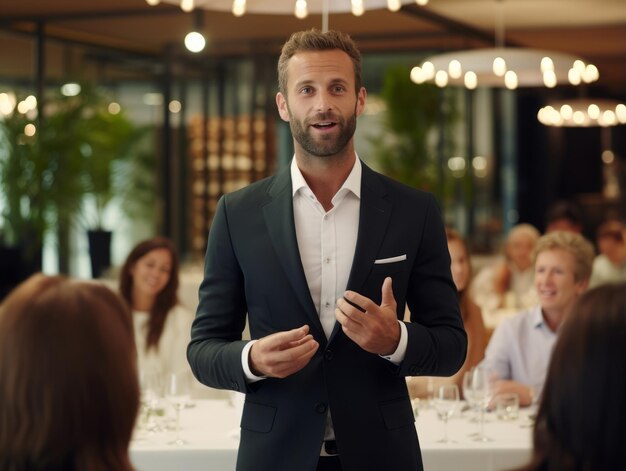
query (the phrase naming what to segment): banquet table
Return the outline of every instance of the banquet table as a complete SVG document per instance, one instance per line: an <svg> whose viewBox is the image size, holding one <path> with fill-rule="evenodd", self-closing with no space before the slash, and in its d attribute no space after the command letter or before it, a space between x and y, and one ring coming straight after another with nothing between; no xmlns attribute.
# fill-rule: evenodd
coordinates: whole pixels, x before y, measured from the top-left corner
<svg viewBox="0 0 626 471"><path fill-rule="evenodd" d="M131 445L131 459L137 471L234 471L239 437L239 423L241 412L241 399L227 400L196 400L191 407L181 411L181 436L187 443L180 445L169 444L175 437L175 432L170 430L146 434L137 434ZM472 414L469 410L454 416L448 422L448 436L451 443L437 443L443 435L443 423L438 419L434 410L429 407L420 407L416 420L416 425L421 447L425 471L463 470L468 471L500 471L520 466L526 463L531 455L531 439L532 431L530 417L534 410L521 409L518 419L511 421L499 421L492 412L486 414L485 432L493 441L484 443L475 441L470 435L478 430L478 424L470 421Z"/></svg>

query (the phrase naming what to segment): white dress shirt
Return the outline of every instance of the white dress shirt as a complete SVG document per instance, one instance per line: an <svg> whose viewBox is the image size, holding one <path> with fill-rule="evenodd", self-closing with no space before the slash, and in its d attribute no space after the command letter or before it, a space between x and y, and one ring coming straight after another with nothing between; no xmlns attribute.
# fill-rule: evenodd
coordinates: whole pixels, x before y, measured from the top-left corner
<svg viewBox="0 0 626 471"><path fill-rule="evenodd" d="M336 321L334 312L337 299L342 298L346 289L356 247L359 223L362 166L358 156L349 175L331 201L333 206L327 213L311 190L298 167L294 156L290 168L291 172L294 220L299 251L308 286L321 323L327 338L331 335ZM399 320L401 335L397 350L391 355L382 357L396 364L401 363L405 357L408 341L408 333L404 323ZM242 364L247 380L252 382L264 379L253 374L248 363L249 351L255 340L246 344L242 352Z"/></svg>
<svg viewBox="0 0 626 471"><path fill-rule="evenodd" d="M546 376L553 348L557 338L557 333L551 330L543 317L540 304L533 309L519 313L512 317L504 320L495 330L485 352L485 357L481 364L485 365L495 373L499 379L510 379L534 388L536 399L540 396Z"/></svg>

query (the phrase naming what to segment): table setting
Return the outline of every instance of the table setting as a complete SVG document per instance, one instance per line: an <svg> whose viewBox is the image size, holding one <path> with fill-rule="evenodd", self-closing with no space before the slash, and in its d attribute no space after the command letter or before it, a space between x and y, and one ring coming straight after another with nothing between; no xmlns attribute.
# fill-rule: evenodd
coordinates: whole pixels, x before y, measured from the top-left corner
<svg viewBox="0 0 626 471"><path fill-rule="evenodd" d="M443 395L441 400L454 403L438 409L435 400L412 400L425 471L463 470L468 471L498 471L514 468L525 464L531 456L533 420L536 410L532 408L519 408L514 405L496 407L484 411L484 435L488 440L475 440L480 434L480 421L476 421L476 409L465 400L458 399L454 392L450 395ZM184 405L179 406L180 426L177 433L176 420L176 407L163 398L161 421L161 426L151 431L140 423L131 444L131 459L137 471L171 471L183 469L187 471L234 471L239 440L239 425L244 399L244 394L232 392L228 399L186 399Z"/></svg>

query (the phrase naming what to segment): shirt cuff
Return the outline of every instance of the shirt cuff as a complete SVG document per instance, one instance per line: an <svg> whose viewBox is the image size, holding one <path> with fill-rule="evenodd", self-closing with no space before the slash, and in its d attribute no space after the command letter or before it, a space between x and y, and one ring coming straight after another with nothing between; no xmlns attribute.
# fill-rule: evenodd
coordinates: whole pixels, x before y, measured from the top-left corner
<svg viewBox="0 0 626 471"><path fill-rule="evenodd" d="M389 355L379 355L383 358L391 362L396 365L398 365L404 360L406 353L408 342L408 335L407 328L404 322L397 320L400 325L400 339L397 348L393 354Z"/></svg>
<svg viewBox="0 0 626 471"><path fill-rule="evenodd" d="M257 340L250 340L244 347L242 351L241 362L242 360L242 365L246 379L248 384L256 382L265 379L265 377L257 376L253 374L250 368L249 363L249 353L252 346Z"/></svg>

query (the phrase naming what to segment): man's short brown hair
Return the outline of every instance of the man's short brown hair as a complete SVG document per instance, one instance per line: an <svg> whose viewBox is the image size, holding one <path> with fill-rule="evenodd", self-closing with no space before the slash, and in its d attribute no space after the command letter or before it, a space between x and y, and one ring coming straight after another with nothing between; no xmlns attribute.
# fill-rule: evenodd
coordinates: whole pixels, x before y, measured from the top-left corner
<svg viewBox="0 0 626 471"><path fill-rule="evenodd" d="M361 73L361 55L356 45L348 34L332 30L326 32L322 32L316 29L312 29L293 33L287 42L283 45L278 63L278 80L279 90L286 98L287 94L287 68L289 59L298 53L304 52L334 50L337 49L347 53L353 64L355 79L355 92L357 95L362 86Z"/></svg>

